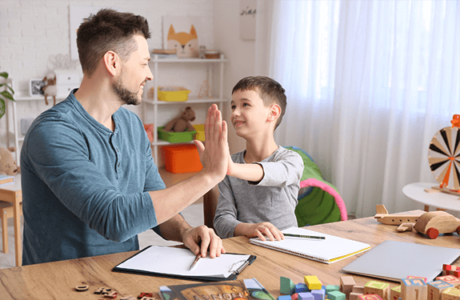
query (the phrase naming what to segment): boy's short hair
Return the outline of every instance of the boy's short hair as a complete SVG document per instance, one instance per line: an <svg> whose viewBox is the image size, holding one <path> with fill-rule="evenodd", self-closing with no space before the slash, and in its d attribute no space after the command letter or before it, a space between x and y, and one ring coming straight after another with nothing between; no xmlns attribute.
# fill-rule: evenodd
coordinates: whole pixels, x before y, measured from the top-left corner
<svg viewBox="0 0 460 300"><path fill-rule="evenodd" d="M133 37L136 34L143 35L146 39L150 38L148 23L144 17L130 13L124 13L109 9L100 9L96 15L91 14L79 27L77 31L77 44L80 62L84 73L90 76L94 73L100 60L106 52L111 50L117 53L122 60L127 60L130 54L137 49L137 45Z"/></svg>
<svg viewBox="0 0 460 300"><path fill-rule="evenodd" d="M264 76L249 76L240 80L234 87L232 91L232 94L239 90L244 91L248 90L252 90L258 93L260 97L263 101L265 106L268 106L274 103L278 104L281 108L281 112L279 117L276 123L275 130L281 122L285 112L287 104L286 96L285 91L281 84L271 78Z"/></svg>

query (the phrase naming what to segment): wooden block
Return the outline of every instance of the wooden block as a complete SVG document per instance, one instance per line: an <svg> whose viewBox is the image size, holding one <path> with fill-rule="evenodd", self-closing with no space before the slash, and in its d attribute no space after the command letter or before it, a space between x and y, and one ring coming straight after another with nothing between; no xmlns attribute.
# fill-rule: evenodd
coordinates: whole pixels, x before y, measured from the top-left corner
<svg viewBox="0 0 460 300"><path fill-rule="evenodd" d="M390 300L399 300L399 299L401 296L401 286L399 286L392 288L390 291Z"/></svg>
<svg viewBox="0 0 460 300"><path fill-rule="evenodd" d="M443 291L442 292L441 296L441 300L460 300L460 289L459 289L451 287L449 288L448 288Z"/></svg>
<svg viewBox="0 0 460 300"><path fill-rule="evenodd" d="M340 281L340 291L345 294L346 294L347 298L351 292L352 292L353 288L356 284L352 276L341 276Z"/></svg>
<svg viewBox="0 0 460 300"><path fill-rule="evenodd" d="M427 296L427 284L422 280L424 279L417 278L408 279L410 278L404 278L406 279L401 279L401 299L404 300L425 300Z"/></svg>
<svg viewBox="0 0 460 300"><path fill-rule="evenodd" d="M314 300L314 297L312 293L308 292L304 292L302 293L298 293L298 300Z"/></svg>
<svg viewBox="0 0 460 300"><path fill-rule="evenodd" d="M311 292L312 296L313 294L314 300L324 300L325 296L325 290L321 289L317 290L312 290Z"/></svg>
<svg viewBox="0 0 460 300"><path fill-rule="evenodd" d="M336 291L340 291L340 286L338 285L327 285L326 288L326 294L330 293L328 292Z"/></svg>
<svg viewBox="0 0 460 300"><path fill-rule="evenodd" d="M295 285L292 281L291 279L284 277L280 277L280 292L281 294L292 295L295 293Z"/></svg>
<svg viewBox="0 0 460 300"><path fill-rule="evenodd" d="M308 276L304 276L304 281L308 288L308 289L313 290L320 290L322 287L322 285L316 275L312 275Z"/></svg>
<svg viewBox="0 0 460 300"><path fill-rule="evenodd" d="M349 300L359 300L359 296L364 294L356 292L351 292L349 296Z"/></svg>
<svg viewBox="0 0 460 300"><path fill-rule="evenodd" d="M386 300L388 300L389 294L389 284L387 283L376 281L370 281L365 284L364 289L364 293L365 295L370 294L374 294L379 295L381 299Z"/></svg>
<svg viewBox="0 0 460 300"><path fill-rule="evenodd" d="M457 277L452 275L445 275L447 276L442 276L436 277L436 280L441 280L449 283L453 285L454 286L456 286L460 284L460 278Z"/></svg>
<svg viewBox="0 0 460 300"><path fill-rule="evenodd" d="M358 298L360 300L382 300L382 299L379 295L375 294L366 294L362 295L359 295Z"/></svg>
<svg viewBox="0 0 460 300"><path fill-rule="evenodd" d="M291 296L289 295L282 295L277 298L279 300L290 300L291 298Z"/></svg>
<svg viewBox="0 0 460 300"><path fill-rule="evenodd" d="M427 282L427 278L426 277L412 276L408 276L406 277L410 279L413 278L418 278L423 279L426 284Z"/></svg>
<svg viewBox="0 0 460 300"><path fill-rule="evenodd" d="M307 285L303 283L299 283L295 285L295 293L310 292L310 291L307 286Z"/></svg>
<svg viewBox="0 0 460 300"><path fill-rule="evenodd" d="M364 286L359 286L355 285L352 290L353 293L359 293L364 294Z"/></svg>
<svg viewBox="0 0 460 300"><path fill-rule="evenodd" d="M427 289L428 299L426 300L441 300L441 295L444 290L448 288L454 287L453 285L442 280L435 280L437 281L432 281L427 283Z"/></svg>
<svg viewBox="0 0 460 300"><path fill-rule="evenodd" d="M291 300L298 300L298 293L295 293L291 295Z"/></svg>
<svg viewBox="0 0 460 300"><path fill-rule="evenodd" d="M333 300L344 300L346 299L346 295L343 293L339 291L333 291L329 293L328 294L328 299Z"/></svg>

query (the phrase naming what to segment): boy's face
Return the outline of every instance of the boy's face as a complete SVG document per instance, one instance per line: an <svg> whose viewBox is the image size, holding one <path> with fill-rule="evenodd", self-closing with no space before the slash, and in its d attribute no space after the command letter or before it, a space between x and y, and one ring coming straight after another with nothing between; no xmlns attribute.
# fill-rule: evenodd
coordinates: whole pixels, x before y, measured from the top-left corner
<svg viewBox="0 0 460 300"><path fill-rule="evenodd" d="M231 108L232 110L231 118L232 124L235 129L237 135L244 138L254 137L269 130L273 131L274 122L268 122L271 112L271 108L264 105L264 103L257 92L252 90L246 90L244 91L238 90L232 94Z"/></svg>

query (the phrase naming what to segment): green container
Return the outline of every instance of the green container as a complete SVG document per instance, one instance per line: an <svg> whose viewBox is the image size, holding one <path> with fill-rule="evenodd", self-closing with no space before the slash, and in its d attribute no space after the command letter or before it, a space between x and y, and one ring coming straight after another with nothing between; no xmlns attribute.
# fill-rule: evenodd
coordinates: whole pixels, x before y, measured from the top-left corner
<svg viewBox="0 0 460 300"><path fill-rule="evenodd" d="M163 130L164 126L162 127L158 127L157 131L159 139L170 142L171 143L184 143L192 141L197 132L197 131L176 132L168 132Z"/></svg>

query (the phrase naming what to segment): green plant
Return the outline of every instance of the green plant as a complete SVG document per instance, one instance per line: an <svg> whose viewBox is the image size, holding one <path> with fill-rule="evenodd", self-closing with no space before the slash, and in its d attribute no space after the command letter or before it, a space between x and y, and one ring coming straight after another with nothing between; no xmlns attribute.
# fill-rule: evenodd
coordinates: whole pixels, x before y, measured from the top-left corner
<svg viewBox="0 0 460 300"><path fill-rule="evenodd" d="M0 84L0 88L4 86L7 88L1 92L0 93L0 119L3 117L6 111L6 105L5 100L8 100L15 101L13 97L14 93L14 92L13 88L8 85L7 82ZM7 80L9 76L7 72L1 72L0 75L2 77L6 79L4 80Z"/></svg>

